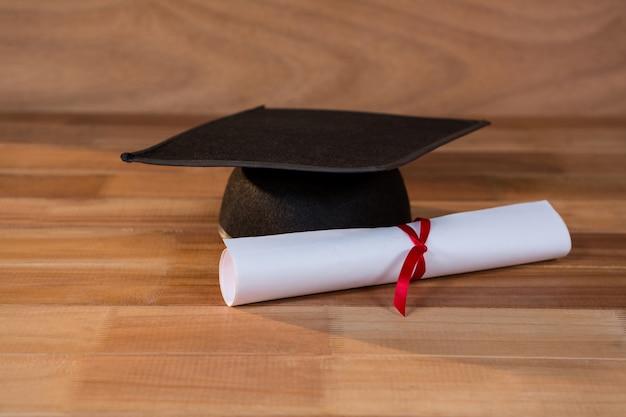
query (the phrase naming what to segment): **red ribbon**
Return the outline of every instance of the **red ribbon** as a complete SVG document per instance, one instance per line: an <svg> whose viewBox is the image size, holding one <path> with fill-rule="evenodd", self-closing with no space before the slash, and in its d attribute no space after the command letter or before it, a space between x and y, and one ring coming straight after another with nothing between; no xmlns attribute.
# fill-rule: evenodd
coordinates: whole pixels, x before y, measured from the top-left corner
<svg viewBox="0 0 626 417"><path fill-rule="evenodd" d="M410 250L406 257L401 269L396 286L394 300L394 307L405 317L406 302L408 293L409 285L412 280L417 280L422 278L426 269L424 254L428 249L425 244L430 231L430 221L427 219L415 219L420 221L420 232L419 237L414 229L405 224L397 226L409 236L414 245Z"/></svg>

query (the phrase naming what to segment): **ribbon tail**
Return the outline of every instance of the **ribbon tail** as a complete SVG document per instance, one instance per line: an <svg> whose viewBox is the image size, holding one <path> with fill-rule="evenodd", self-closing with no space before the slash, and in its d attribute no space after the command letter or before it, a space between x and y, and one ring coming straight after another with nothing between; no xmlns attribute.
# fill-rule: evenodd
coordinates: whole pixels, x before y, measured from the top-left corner
<svg viewBox="0 0 626 417"><path fill-rule="evenodd" d="M396 285L394 300L394 305L399 312L404 316L406 315L406 302L410 283L413 278L414 272L422 254L418 247L413 246L409 252L402 266Z"/></svg>
<svg viewBox="0 0 626 417"><path fill-rule="evenodd" d="M396 287L394 298L394 305L397 310L402 316L406 316L406 303L408 292L409 285L410 281L410 275L407 280L406 277L399 278L397 282Z"/></svg>

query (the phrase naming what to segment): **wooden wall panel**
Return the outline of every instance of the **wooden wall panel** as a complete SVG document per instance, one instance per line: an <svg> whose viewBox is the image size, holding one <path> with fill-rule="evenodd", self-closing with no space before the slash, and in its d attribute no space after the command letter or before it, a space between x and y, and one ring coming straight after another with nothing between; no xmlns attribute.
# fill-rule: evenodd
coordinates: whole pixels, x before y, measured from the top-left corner
<svg viewBox="0 0 626 417"><path fill-rule="evenodd" d="M207 1L59 0L55 2L8 0L0 1L0 113L130 113L223 114L260 104L271 106L342 108L430 115L494 116L599 116L620 117L626 115L626 7L623 0L519 1L476 0L470 1L312 1Z"/></svg>

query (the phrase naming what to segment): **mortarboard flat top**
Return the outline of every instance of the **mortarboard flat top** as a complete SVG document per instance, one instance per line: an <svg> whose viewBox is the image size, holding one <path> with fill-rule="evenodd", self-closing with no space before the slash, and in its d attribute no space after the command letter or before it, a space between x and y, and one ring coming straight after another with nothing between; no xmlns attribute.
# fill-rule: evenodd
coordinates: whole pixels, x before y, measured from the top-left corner
<svg viewBox="0 0 626 417"><path fill-rule="evenodd" d="M120 155L123 161L164 165L208 167L215 166L230 166L235 167L226 187L219 219L223 235L232 237L253 236L300 231L340 228L391 226L411 221L410 203L399 168L436 148L486 125L488 121L415 117L385 114L344 111L289 109L269 109L259 107L198 126L144 150Z"/></svg>
<svg viewBox="0 0 626 417"><path fill-rule="evenodd" d="M122 159L127 162L139 162L163 165L192 166L223 166L283 169L316 172L372 172L394 169L406 164L442 145L489 124L485 121L412 117L386 114L343 111L288 109L268 109L263 106L212 121L184 132L145 150L123 154Z"/></svg>

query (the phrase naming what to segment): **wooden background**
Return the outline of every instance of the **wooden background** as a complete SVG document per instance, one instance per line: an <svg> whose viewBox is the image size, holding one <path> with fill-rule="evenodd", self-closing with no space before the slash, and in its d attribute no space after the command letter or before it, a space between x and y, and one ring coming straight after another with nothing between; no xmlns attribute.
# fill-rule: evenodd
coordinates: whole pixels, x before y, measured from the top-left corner
<svg viewBox="0 0 626 417"><path fill-rule="evenodd" d="M107 0L5 1L0 1L0 110L5 112L108 113L226 114L257 105L354 109L432 115L545 116L623 116L626 111L626 53L624 5L623 0L513 1L478 0L474 1L211 1L191 0L173 1Z"/></svg>
<svg viewBox="0 0 626 417"><path fill-rule="evenodd" d="M623 416L626 405L626 4L622 0L520 1L244 1L0 0L0 416L112 415L139 416L171 415L496 416ZM493 121L492 126L446 146L402 169L415 215L429 216L548 198L568 224L573 240L572 254L561 260L424 281L412 285L406 319L392 310L393 285L289 299L236 308L225 308L219 292L217 266L223 245L217 233L217 216L229 168L195 169L122 164L119 153L144 148L197 123L261 104L273 107L335 108L439 116L481 117Z"/></svg>

